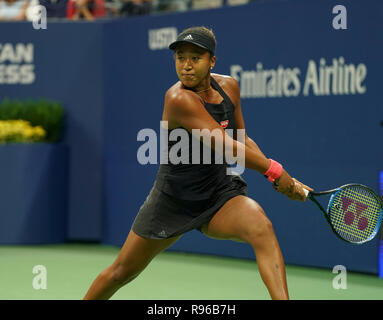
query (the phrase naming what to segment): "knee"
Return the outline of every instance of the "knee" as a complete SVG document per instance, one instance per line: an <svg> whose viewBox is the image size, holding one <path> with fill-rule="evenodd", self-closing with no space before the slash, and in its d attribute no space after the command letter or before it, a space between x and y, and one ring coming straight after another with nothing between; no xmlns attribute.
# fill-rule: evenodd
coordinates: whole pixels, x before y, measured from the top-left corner
<svg viewBox="0 0 383 320"><path fill-rule="evenodd" d="M263 212L258 212L251 223L249 225L247 229L246 236L246 241L252 245L260 245L266 242L269 242L272 237L274 237L274 231L273 226L270 220L266 216Z"/></svg>

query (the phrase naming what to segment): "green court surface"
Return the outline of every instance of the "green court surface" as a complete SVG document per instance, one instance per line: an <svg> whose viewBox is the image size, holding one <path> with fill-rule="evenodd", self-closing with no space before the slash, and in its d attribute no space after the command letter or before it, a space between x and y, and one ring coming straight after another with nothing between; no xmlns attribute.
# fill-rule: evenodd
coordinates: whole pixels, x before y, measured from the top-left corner
<svg viewBox="0 0 383 320"><path fill-rule="evenodd" d="M268 293L260 277L256 261L205 255L190 254L167 251L157 256L139 277L116 293L112 298L118 300L247 300L269 299ZM82 299L93 280L102 270L113 262L119 251L118 247L93 244L65 244L61 245L25 246L0 246L0 300L75 300ZM321 269L287 265L286 267L290 298L299 300L374 299L383 299L383 280L374 275L347 272L347 289L333 289L333 280L336 275L329 269ZM31 272L36 265L43 265L46 270L47 288L38 290L33 287L33 278L43 274Z"/></svg>

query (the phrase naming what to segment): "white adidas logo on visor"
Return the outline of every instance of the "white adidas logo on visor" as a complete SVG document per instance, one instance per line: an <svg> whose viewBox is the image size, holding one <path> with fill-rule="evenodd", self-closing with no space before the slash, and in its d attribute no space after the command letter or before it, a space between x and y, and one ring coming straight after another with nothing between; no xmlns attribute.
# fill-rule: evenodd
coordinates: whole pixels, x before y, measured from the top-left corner
<svg viewBox="0 0 383 320"><path fill-rule="evenodd" d="M185 36L183 40L193 40L193 38L191 34L190 34L186 36Z"/></svg>

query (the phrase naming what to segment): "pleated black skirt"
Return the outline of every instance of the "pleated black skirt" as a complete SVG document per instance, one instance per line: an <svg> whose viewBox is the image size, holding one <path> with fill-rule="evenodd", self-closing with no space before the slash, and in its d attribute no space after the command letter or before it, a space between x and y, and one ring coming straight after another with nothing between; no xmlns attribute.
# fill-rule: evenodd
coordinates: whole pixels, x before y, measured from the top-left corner
<svg viewBox="0 0 383 320"><path fill-rule="evenodd" d="M232 176L231 182L218 186L213 194L209 199L199 200L189 200L179 199L172 196L159 189L155 182L148 196L139 211L132 226L132 230L137 234L145 238L158 239L164 239L174 237L195 229L200 230L203 224L211 220L215 213L230 199L238 195L242 195L247 196L247 185L241 176Z"/></svg>

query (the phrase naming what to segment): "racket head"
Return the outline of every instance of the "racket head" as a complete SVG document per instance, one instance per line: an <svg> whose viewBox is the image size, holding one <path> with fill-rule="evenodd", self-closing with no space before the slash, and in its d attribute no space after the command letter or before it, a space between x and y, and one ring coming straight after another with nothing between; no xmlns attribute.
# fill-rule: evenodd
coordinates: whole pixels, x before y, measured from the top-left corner
<svg viewBox="0 0 383 320"><path fill-rule="evenodd" d="M380 199L373 190L366 186L358 184L348 184L338 188L338 190L331 195L327 210L327 219L335 233L342 239L350 243L357 244L362 244L373 239L378 232L382 221L383 213L383 206Z"/></svg>

